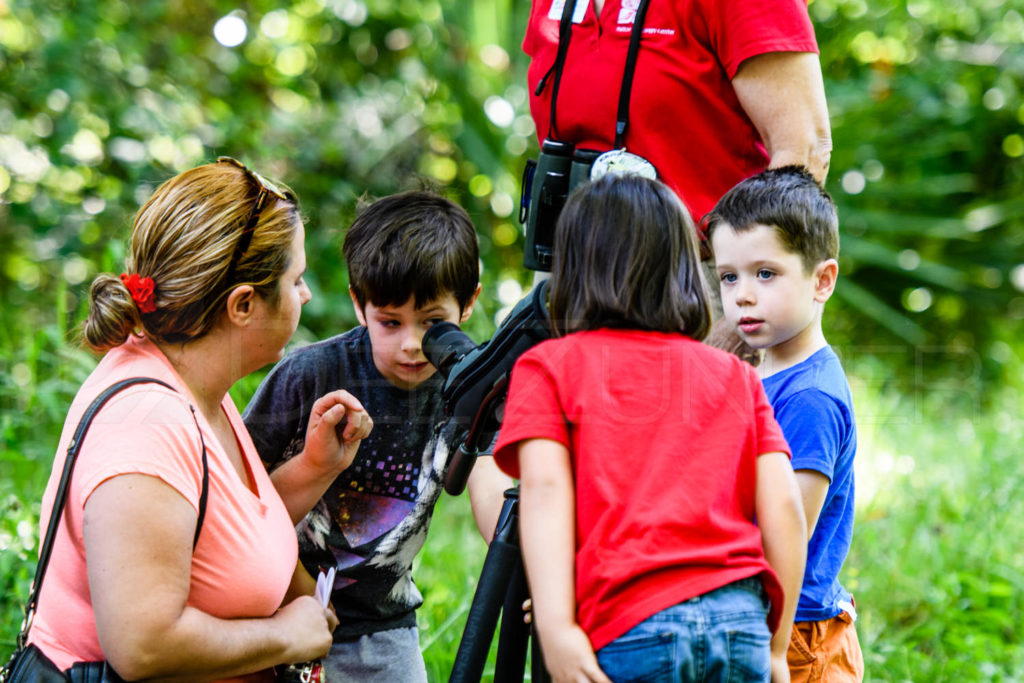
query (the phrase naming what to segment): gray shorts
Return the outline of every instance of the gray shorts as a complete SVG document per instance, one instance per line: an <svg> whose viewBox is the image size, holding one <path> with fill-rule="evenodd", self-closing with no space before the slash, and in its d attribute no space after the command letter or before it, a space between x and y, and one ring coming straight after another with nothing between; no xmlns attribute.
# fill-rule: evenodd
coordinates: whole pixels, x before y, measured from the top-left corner
<svg viewBox="0 0 1024 683"><path fill-rule="evenodd" d="M327 683L427 683L427 676L420 648L417 628L411 627L384 631L362 636L356 640L333 644L324 664Z"/></svg>

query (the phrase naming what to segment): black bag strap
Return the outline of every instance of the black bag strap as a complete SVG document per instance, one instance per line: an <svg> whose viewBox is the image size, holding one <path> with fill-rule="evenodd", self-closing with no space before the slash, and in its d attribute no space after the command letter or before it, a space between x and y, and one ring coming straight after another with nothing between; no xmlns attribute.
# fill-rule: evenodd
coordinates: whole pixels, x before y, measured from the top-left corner
<svg viewBox="0 0 1024 683"><path fill-rule="evenodd" d="M72 474L82 443L93 420L104 405L116 394L130 386L142 383L155 383L175 391L174 387L159 379L143 377L137 377L119 381L102 392L86 409L69 444L61 477L55 497L54 505L40 549L40 555L26 608L26 614L18 640L19 649L25 646L33 617L37 607L41 586L53 549L53 545L67 499ZM193 551L197 543L205 514L209 485L208 458L201 428L199 432L202 454L203 476L196 529L193 542ZM198 430L198 420L194 407L190 406Z"/></svg>
<svg viewBox="0 0 1024 683"><path fill-rule="evenodd" d="M634 19L620 90L615 131L614 149L623 149L628 123L631 92L645 19L650 0L641 0ZM543 89L549 76L554 73L550 118L549 137L559 140L556 118L557 102L561 78L572 32L572 16L576 5L576 0L565 0L559 26L559 42L554 64L540 80L534 92L539 96Z"/></svg>

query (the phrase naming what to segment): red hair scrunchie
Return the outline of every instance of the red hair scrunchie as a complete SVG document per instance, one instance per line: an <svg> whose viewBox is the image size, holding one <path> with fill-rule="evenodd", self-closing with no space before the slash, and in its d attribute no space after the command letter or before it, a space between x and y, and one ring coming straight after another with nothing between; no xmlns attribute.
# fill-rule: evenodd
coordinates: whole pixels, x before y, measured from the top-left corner
<svg viewBox="0 0 1024 683"><path fill-rule="evenodd" d="M155 299L155 286L152 278L146 277L141 277L135 273L129 275L123 272L120 277L122 282L126 287L141 313L150 313L155 312L156 308Z"/></svg>

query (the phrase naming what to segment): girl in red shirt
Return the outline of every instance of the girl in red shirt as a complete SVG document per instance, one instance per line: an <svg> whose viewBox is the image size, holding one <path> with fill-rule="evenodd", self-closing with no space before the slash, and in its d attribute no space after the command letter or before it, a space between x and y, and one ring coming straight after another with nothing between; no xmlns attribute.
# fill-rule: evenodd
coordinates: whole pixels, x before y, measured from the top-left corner
<svg viewBox="0 0 1024 683"><path fill-rule="evenodd" d="M555 681L656 680L701 681L706 680L789 681L785 655L804 566L806 534L801 505L785 442L753 368L729 354L700 343L711 321L693 225L679 199L662 183L634 176L608 176L580 188L568 201L557 225L549 305L555 338L528 350L515 365L496 455L498 465L521 480L521 544L546 664Z"/></svg>

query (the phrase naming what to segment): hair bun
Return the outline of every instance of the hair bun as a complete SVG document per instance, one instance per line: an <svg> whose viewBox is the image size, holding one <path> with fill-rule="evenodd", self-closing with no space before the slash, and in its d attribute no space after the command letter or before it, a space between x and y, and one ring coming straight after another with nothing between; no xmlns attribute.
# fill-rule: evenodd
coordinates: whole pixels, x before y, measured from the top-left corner
<svg viewBox="0 0 1024 683"><path fill-rule="evenodd" d="M129 336L140 324L139 310L126 285L118 278L108 274L101 274L95 278L91 286L89 295L90 299L89 314L83 326L83 340L93 351L104 352L125 342Z"/></svg>

